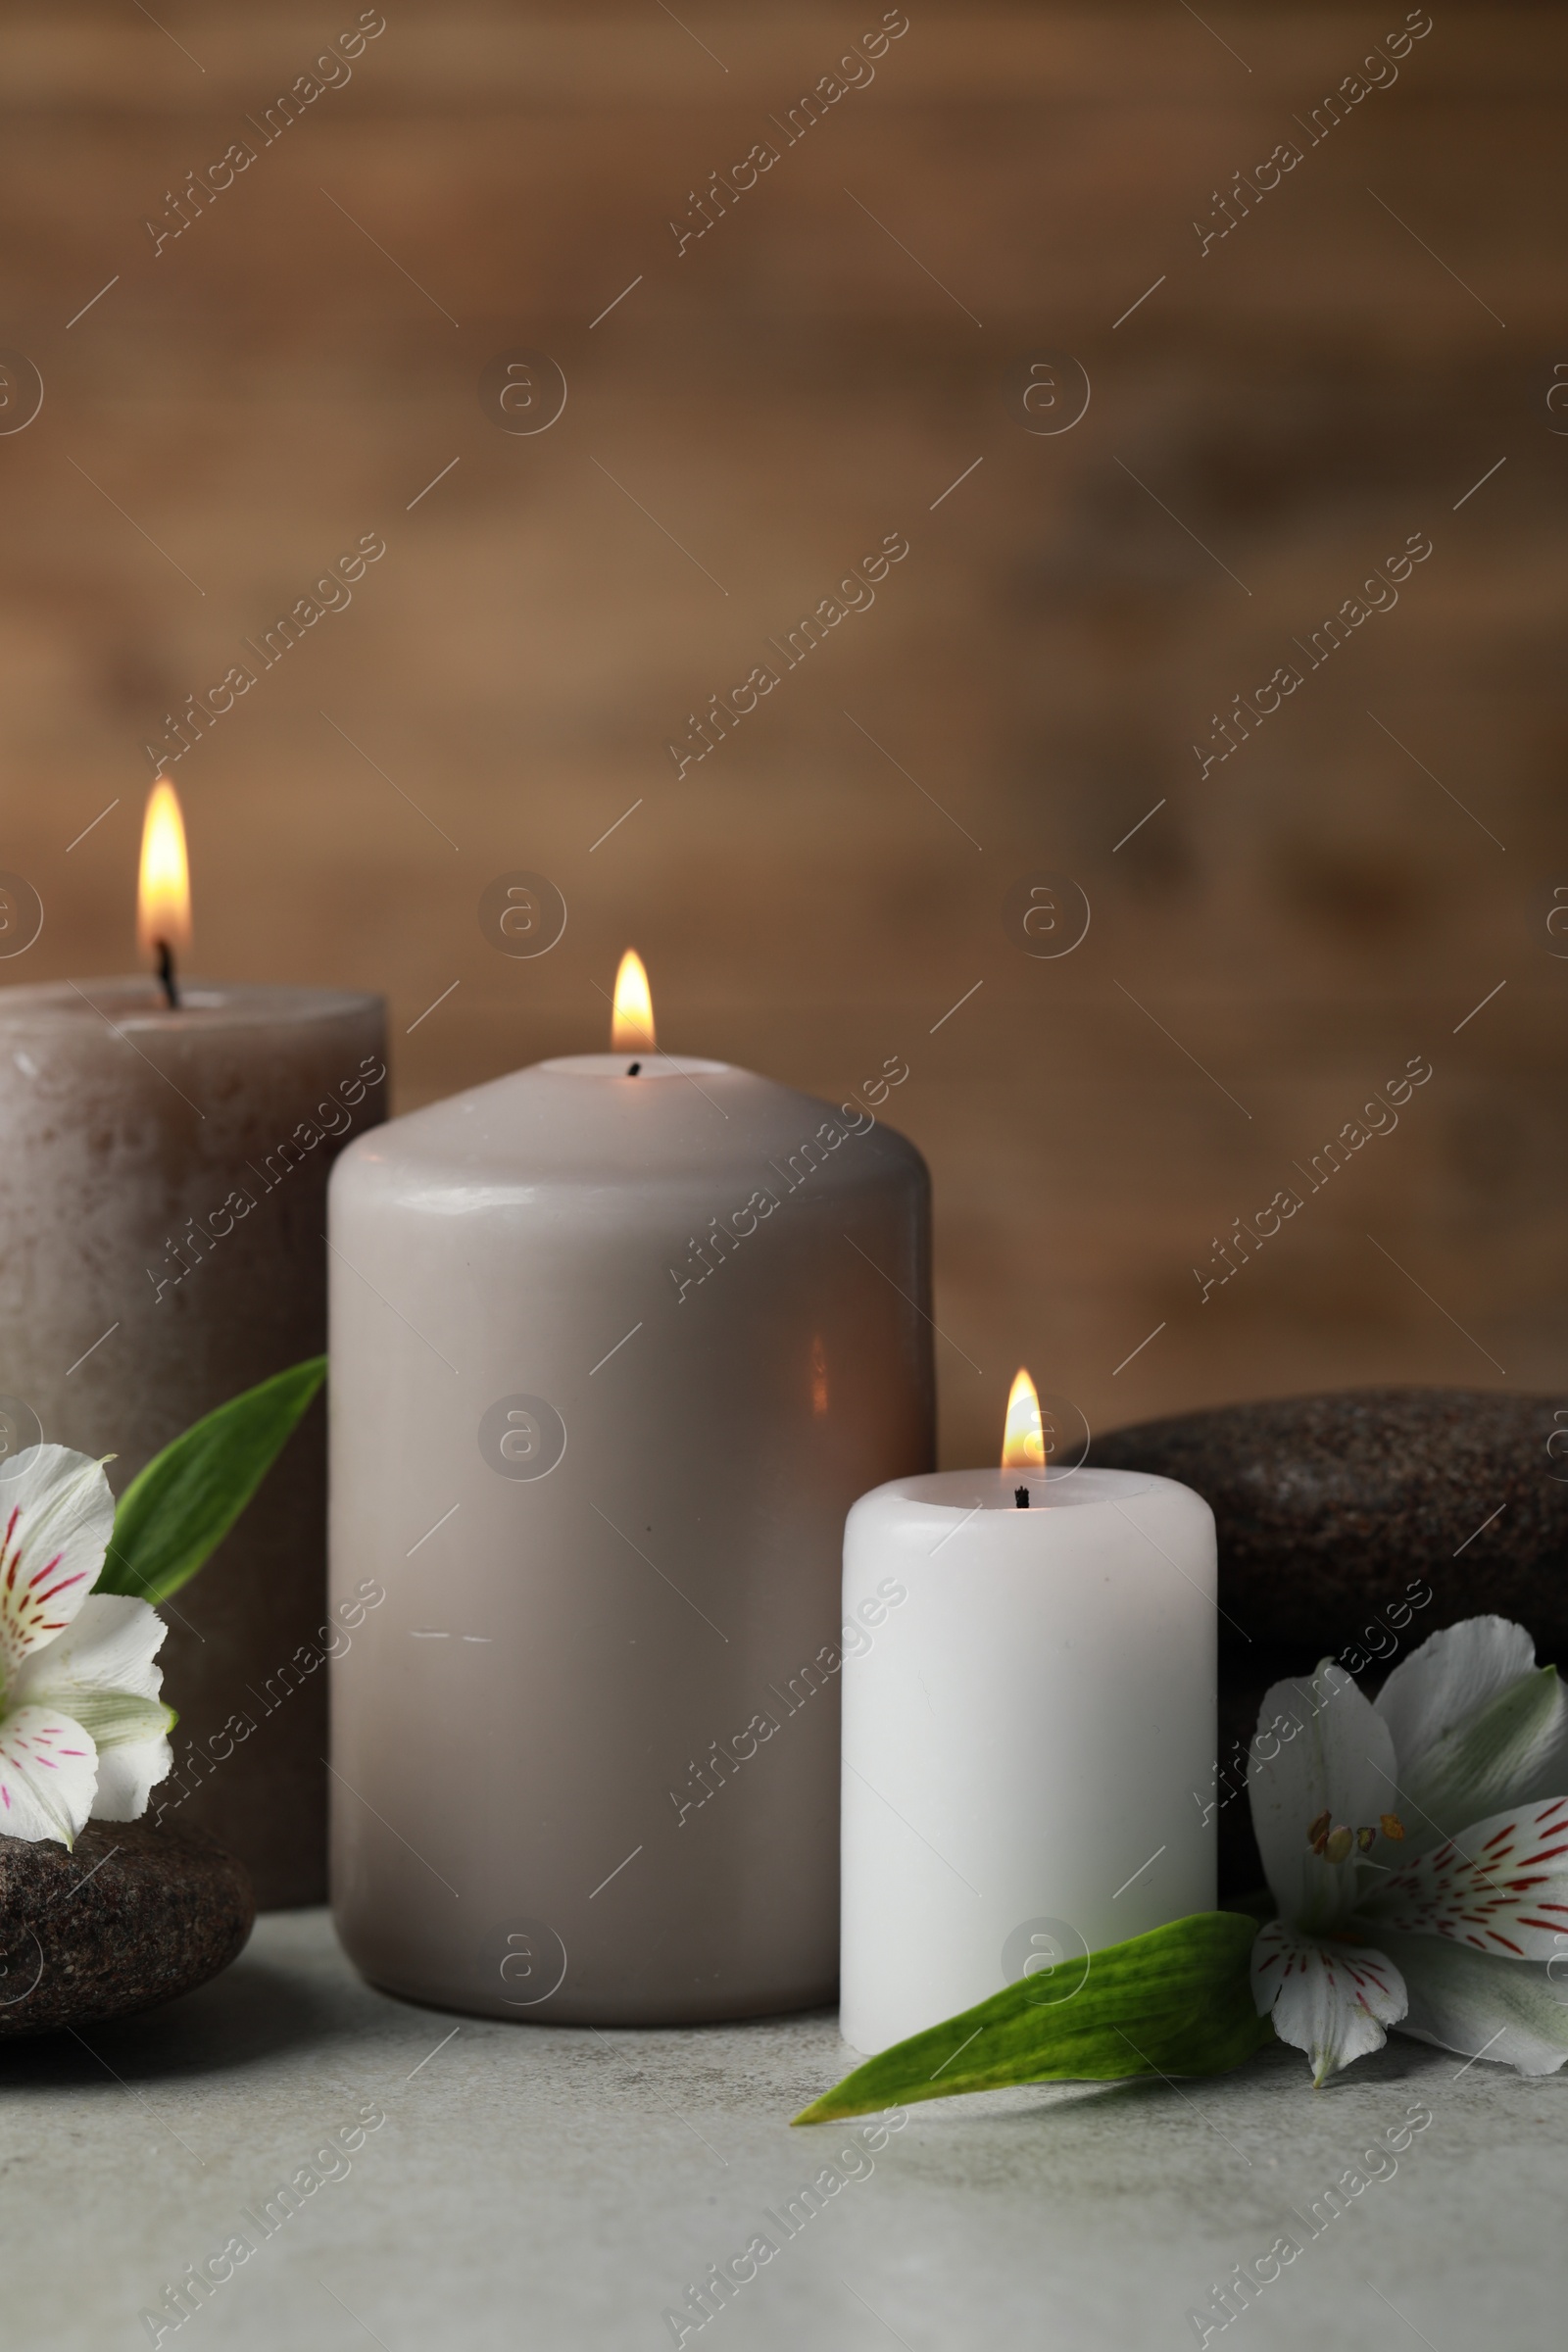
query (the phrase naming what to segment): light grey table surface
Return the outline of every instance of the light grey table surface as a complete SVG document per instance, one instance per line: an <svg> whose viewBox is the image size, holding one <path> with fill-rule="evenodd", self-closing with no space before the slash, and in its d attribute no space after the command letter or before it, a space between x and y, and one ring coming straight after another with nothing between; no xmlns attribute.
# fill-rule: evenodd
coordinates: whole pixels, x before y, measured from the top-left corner
<svg viewBox="0 0 1568 2352"><path fill-rule="evenodd" d="M831 2015L723 2028L600 2033L461 2019L388 1998L361 1982L341 1954L324 1911L268 1916L229 1974L162 2013L5 2049L3 2340L10 2352L106 2352L153 2340L141 2313L238 2231L257 2248L163 2343L185 2352L354 2352L354 2348L650 2352L676 2339L664 2312L760 2232L779 2249L688 2343L711 2352L798 2346L830 2352L1020 2345L1138 2352L1198 2342L1189 2313L1228 2272L1291 2233L1302 2251L1224 2333L1227 2347L1364 2345L1560 2352L1568 2257L1568 2075L1532 2082L1399 2039L1316 2095L1297 2055L1275 2050L1233 2079L1181 2085L1054 2086L925 2105L869 2157L842 2125L791 2131L788 2117L848 2068ZM247 2219L367 2107L386 2119L266 2239ZM1309 2234L1313 2204L1419 2102L1433 2118L1389 2172ZM847 2180L788 2235L774 2223L828 2162Z"/></svg>

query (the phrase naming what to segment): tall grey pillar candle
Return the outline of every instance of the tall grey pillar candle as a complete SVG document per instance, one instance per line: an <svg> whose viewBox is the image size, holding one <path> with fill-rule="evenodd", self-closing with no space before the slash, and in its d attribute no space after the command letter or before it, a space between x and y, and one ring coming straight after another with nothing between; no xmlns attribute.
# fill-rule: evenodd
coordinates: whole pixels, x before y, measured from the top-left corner
<svg viewBox="0 0 1568 2352"><path fill-rule="evenodd" d="M551 1060L417 1112L348 1146L331 1179L331 1582L341 1606L371 1582L388 1594L333 1664L333 1896L341 1937L364 1974L395 1992L461 2010L538 2022L645 2024L742 2018L830 2000L837 1975L839 1560L846 1510L868 1486L930 1464L933 1435L927 1174L917 1152L876 1116L901 1064L838 1108L720 1062L619 1054Z"/></svg>
<svg viewBox="0 0 1568 2352"><path fill-rule="evenodd" d="M168 1008L151 979L6 988L0 998L0 1441L13 1449L38 1437L117 1458L109 1471L117 1492L180 1430L233 1395L325 1347L326 1169L345 1139L385 1115L384 1017L380 999L319 989L185 985L179 1009ZM150 1813L209 1828L246 1862L263 1907L319 1901L325 1892L324 1416L315 1407L240 1521L198 1577L165 1608L164 1689L179 1715L173 1775L154 1791Z"/></svg>

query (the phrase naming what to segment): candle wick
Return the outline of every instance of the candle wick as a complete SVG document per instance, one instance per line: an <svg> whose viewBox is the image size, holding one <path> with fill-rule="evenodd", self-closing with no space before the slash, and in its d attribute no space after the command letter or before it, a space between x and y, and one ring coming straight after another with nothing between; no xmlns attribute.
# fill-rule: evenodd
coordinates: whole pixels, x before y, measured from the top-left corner
<svg viewBox="0 0 1568 2352"><path fill-rule="evenodd" d="M1017 1508L1030 1508L1030 1494L1026 1486L1019 1486L1015 1491L1015 1502Z"/></svg>
<svg viewBox="0 0 1568 2352"><path fill-rule="evenodd" d="M634 1077L640 1074L642 1066L641 1061L634 1061L628 1065L626 1073L628 1077Z"/></svg>
<svg viewBox="0 0 1568 2352"><path fill-rule="evenodd" d="M168 1005L172 1008L179 1008L180 1004L173 956L171 946L166 941L156 942L158 952L158 975Z"/></svg>

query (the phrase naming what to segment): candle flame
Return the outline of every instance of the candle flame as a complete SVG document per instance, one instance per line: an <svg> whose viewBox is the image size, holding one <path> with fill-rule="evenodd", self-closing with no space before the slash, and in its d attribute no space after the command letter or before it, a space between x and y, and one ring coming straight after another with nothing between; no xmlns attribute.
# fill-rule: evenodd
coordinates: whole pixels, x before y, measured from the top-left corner
<svg viewBox="0 0 1568 2352"><path fill-rule="evenodd" d="M614 988L612 1032L612 1052L639 1053L653 1050L657 1044L650 988L646 970L640 957L634 950L628 948L620 960Z"/></svg>
<svg viewBox="0 0 1568 2352"><path fill-rule="evenodd" d="M1046 1464L1043 1425L1037 1392L1027 1370L1020 1367L1013 1381L1007 1401L1002 1458L1003 1468L1043 1471Z"/></svg>
<svg viewBox="0 0 1568 2352"><path fill-rule="evenodd" d="M144 955L155 957L160 946L182 949L190 944L191 920L188 859L181 811L172 783L162 776L154 783L146 807L141 847L137 911L137 941Z"/></svg>

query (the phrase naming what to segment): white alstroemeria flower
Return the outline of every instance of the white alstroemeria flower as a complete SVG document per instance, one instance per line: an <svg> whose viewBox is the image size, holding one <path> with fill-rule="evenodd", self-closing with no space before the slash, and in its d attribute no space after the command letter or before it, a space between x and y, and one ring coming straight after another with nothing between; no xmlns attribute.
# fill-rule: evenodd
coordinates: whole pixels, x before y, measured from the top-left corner
<svg viewBox="0 0 1568 2352"><path fill-rule="evenodd" d="M144 1813L151 1787L172 1769L168 1735L175 1716L160 1701L161 1676L153 1661L167 1630L151 1606L136 1597L92 1593L113 1529L116 1507L101 1462L58 1445L39 1445L24 1451L0 1486L0 1834L28 1840L55 1839L70 1847L88 1818L128 1822Z"/></svg>
<svg viewBox="0 0 1568 2352"><path fill-rule="evenodd" d="M1390 1675L1374 1706L1342 1668L1325 1660L1311 1681L1284 1681L1267 1691L1248 1769L1253 1826L1279 1916L1260 1931L1251 1954L1254 1999L1282 2038L1309 2053L1316 2082L1384 2042L1388 2026L1446 2048L1509 2063L1528 2076L1554 2072L1568 2059L1568 1702L1553 1667L1536 1667L1533 1642L1521 1627L1489 1615L1434 1634Z"/></svg>

